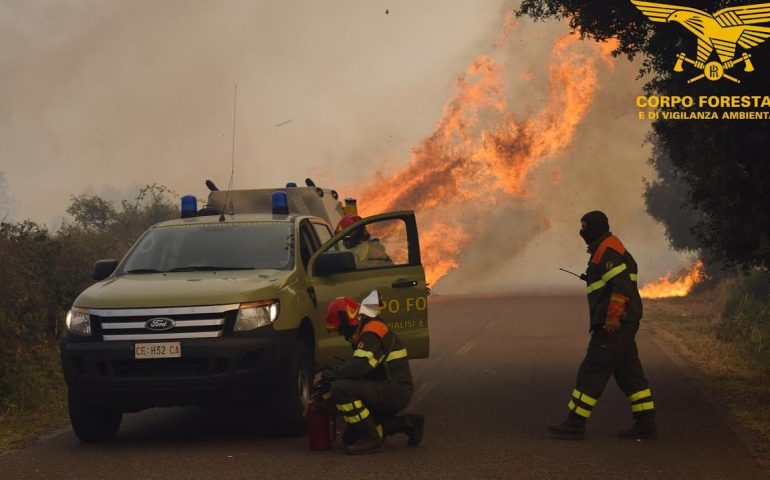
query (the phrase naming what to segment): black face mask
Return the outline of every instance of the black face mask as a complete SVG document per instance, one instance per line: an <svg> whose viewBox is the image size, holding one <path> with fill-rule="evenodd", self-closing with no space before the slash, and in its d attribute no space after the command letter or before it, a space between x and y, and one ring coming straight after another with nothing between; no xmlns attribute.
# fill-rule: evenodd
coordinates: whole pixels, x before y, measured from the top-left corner
<svg viewBox="0 0 770 480"><path fill-rule="evenodd" d="M353 230L349 235L343 238L343 244L346 249L350 249L353 248L362 242L364 238L364 232L362 228L358 228Z"/></svg>
<svg viewBox="0 0 770 480"><path fill-rule="evenodd" d="M339 311L338 314L340 321L340 325L338 330L338 334L343 336L347 340L349 341L355 331L356 327L349 325L347 317L345 312Z"/></svg>
<svg viewBox="0 0 770 480"><path fill-rule="evenodd" d="M609 232L609 226L607 217L602 211L593 211L586 214L581 218L581 223L585 226L578 232L588 246L593 243L605 234Z"/></svg>

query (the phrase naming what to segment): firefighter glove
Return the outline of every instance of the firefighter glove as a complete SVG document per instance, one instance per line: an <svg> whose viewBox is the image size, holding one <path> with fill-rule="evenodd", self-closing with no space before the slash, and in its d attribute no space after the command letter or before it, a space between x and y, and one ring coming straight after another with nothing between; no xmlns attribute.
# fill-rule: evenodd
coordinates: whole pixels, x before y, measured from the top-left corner
<svg viewBox="0 0 770 480"><path fill-rule="evenodd" d="M332 383L336 378L335 374L332 370L326 369L315 374L314 380L314 385L319 385L323 384Z"/></svg>
<svg viewBox="0 0 770 480"><path fill-rule="evenodd" d="M610 298L610 301L608 306L604 329L609 333L615 333L620 327L620 320L624 313L626 304L629 298L621 294L613 293Z"/></svg>

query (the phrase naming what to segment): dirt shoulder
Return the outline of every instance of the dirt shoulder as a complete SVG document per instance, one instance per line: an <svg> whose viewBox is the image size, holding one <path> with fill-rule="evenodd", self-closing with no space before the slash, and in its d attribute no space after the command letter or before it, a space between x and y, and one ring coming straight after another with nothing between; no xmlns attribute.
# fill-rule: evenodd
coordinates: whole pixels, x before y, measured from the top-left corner
<svg viewBox="0 0 770 480"><path fill-rule="evenodd" d="M671 347L691 368L696 383L713 402L721 408L739 435L767 468L770 464L770 378L767 373L767 366L763 366L758 358L737 342L720 339L717 333L724 304L721 295L713 293L683 298L645 301L645 321L655 334Z"/></svg>

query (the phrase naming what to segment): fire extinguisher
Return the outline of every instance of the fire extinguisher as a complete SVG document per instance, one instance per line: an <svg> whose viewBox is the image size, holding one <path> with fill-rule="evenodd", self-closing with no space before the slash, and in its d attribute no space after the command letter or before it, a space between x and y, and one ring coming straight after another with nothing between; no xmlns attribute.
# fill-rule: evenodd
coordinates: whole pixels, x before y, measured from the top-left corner
<svg viewBox="0 0 770 480"><path fill-rule="evenodd" d="M307 421L309 446L310 450L326 450L331 448L332 443L336 437L336 417L323 405L313 403L308 406Z"/></svg>

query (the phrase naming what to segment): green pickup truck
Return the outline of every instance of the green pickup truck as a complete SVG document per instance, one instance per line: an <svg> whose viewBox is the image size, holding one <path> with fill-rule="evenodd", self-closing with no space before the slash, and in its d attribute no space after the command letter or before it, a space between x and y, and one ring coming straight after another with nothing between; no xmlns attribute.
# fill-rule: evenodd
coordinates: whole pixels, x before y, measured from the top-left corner
<svg viewBox="0 0 770 480"><path fill-rule="evenodd" d="M79 294L66 318L67 333L61 344L61 358L67 384L70 420L77 437L84 441L107 440L116 435L124 412L134 412L151 407L183 405L245 405L268 410L279 431L288 435L303 435L313 369L331 365L350 356L350 346L335 333L326 333L324 317L326 303L340 295L360 300L375 287L381 294L382 317L406 344L410 358L427 358L429 351L427 288L421 263L416 219L412 211L385 213L365 218L335 235L334 228L344 212L334 190L289 185L285 188L210 192L207 205L198 212L194 196L183 197L182 218L153 225L139 238L122 260L99 260L92 273L97 282ZM388 261L374 264L361 261L346 248L345 238L361 227L387 251Z"/></svg>

